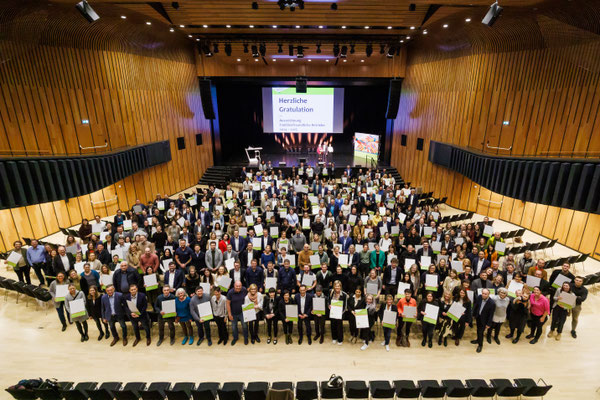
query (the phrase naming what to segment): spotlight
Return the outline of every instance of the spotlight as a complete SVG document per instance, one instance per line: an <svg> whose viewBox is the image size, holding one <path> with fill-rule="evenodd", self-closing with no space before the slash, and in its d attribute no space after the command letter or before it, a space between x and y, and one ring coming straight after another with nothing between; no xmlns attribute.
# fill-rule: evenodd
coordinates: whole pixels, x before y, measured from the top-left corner
<svg viewBox="0 0 600 400"><path fill-rule="evenodd" d="M252 57L257 58L259 57L259 53L256 45L252 45L251 47L252 53Z"/></svg>
<svg viewBox="0 0 600 400"><path fill-rule="evenodd" d="M409 3L409 11L412 11L410 12L416 11L416 5L415 3L411 3L410 5Z"/></svg>
<svg viewBox="0 0 600 400"><path fill-rule="evenodd" d="M321 44L319 43L320 44L316 44L316 53L319 54L321 53Z"/></svg>
<svg viewBox="0 0 600 400"><path fill-rule="evenodd" d="M282 44L280 43L278 43L278 51L276 51L280 54L283 53Z"/></svg>
<svg viewBox="0 0 600 400"><path fill-rule="evenodd" d="M341 48L340 56L341 58L345 58L347 57L347 53L348 49L346 45L343 45Z"/></svg>
<svg viewBox="0 0 600 400"><path fill-rule="evenodd" d="M266 47L265 43L261 43L259 46L259 51L262 57L264 57L266 54Z"/></svg>
<svg viewBox="0 0 600 400"><path fill-rule="evenodd" d="M214 54L210 51L210 47L206 44L203 44L201 47L203 54L207 57L212 57L213 55Z"/></svg>
<svg viewBox="0 0 600 400"><path fill-rule="evenodd" d="M356 45L352 44L350 46L350 54L354 54L355 52L355 46Z"/></svg>
<svg viewBox="0 0 600 400"><path fill-rule="evenodd" d="M340 51L339 44L334 44L333 47L333 53L334 57L338 57Z"/></svg>
<svg viewBox="0 0 600 400"><path fill-rule="evenodd" d="M338 7L337 3L332 3L330 7L331 9L331 10L335 11L339 8Z"/></svg>
<svg viewBox="0 0 600 400"><path fill-rule="evenodd" d="M393 58L395 50L393 47L390 47L387 52L386 57L389 58Z"/></svg>
<svg viewBox="0 0 600 400"><path fill-rule="evenodd" d="M401 48L399 45L396 49L396 56L400 56Z"/></svg>
<svg viewBox="0 0 600 400"><path fill-rule="evenodd" d="M385 53L385 46L386 45L382 44L380 46L380 52L378 53L383 54Z"/></svg>
<svg viewBox="0 0 600 400"><path fill-rule="evenodd" d="M179 2L172 2L171 5L173 9L178 10L179 8Z"/></svg>
<svg viewBox="0 0 600 400"><path fill-rule="evenodd" d="M217 54L218 52L219 54L219 48L218 43L214 43L213 46L213 53Z"/></svg>
<svg viewBox="0 0 600 400"><path fill-rule="evenodd" d="M258 3L259 2L254 1L256 2L252 2L252 6L251 4L252 9L257 10L259 8Z"/></svg>
<svg viewBox="0 0 600 400"><path fill-rule="evenodd" d="M365 51L367 57L369 57L371 56L373 52L373 48L371 44L367 44Z"/></svg>
<svg viewBox="0 0 600 400"><path fill-rule="evenodd" d="M243 51L244 53L248 53L249 49L248 51L248 45L249 44L245 43L243 45Z"/></svg>
<svg viewBox="0 0 600 400"><path fill-rule="evenodd" d="M289 45L288 48L288 52L289 56L293 56L294 54L294 47L293 45Z"/></svg>
<svg viewBox="0 0 600 400"><path fill-rule="evenodd" d="M303 50L303 46L299 45L298 47L297 45L297 58L303 58L304 56Z"/></svg>
<svg viewBox="0 0 600 400"><path fill-rule="evenodd" d="M86 0L84 0L78 3L75 6L77 9L90 23L95 21L99 19L100 17L91 7Z"/></svg>
<svg viewBox="0 0 600 400"><path fill-rule="evenodd" d="M499 6L498 2L494 2L490 7L487 13L483 19L482 18L482 23L490 27L493 26L493 25L500 16L502 14L503 8Z"/></svg>
<svg viewBox="0 0 600 400"><path fill-rule="evenodd" d="M295 11L295 6L290 6L290 11L293 12Z"/></svg>
<svg viewBox="0 0 600 400"><path fill-rule="evenodd" d="M232 52L232 47L230 43L226 43L224 46L225 52L227 56L231 56Z"/></svg>

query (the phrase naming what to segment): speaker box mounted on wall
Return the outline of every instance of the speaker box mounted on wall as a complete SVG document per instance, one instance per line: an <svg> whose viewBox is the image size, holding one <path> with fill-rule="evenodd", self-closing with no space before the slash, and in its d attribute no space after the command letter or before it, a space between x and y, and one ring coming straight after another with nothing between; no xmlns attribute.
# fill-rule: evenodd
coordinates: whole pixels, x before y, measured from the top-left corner
<svg viewBox="0 0 600 400"><path fill-rule="evenodd" d="M387 119L395 119L398 112L402 81L402 79L392 79L390 83L386 116Z"/></svg>
<svg viewBox="0 0 600 400"><path fill-rule="evenodd" d="M420 151L422 151L424 146L424 139L422 138L418 138L417 141L416 149Z"/></svg>
<svg viewBox="0 0 600 400"><path fill-rule="evenodd" d="M198 134L196 134L196 145L199 146L197 145L202 145L202 134L200 133Z"/></svg>
<svg viewBox="0 0 600 400"><path fill-rule="evenodd" d="M490 27L493 25L500 16L502 14L503 8L499 6L497 2L495 2L495 3L491 5L487 13L484 18L483 17L482 23Z"/></svg>
<svg viewBox="0 0 600 400"><path fill-rule="evenodd" d="M304 77L297 77L296 80L296 93L307 93L307 79Z"/></svg>
<svg viewBox="0 0 600 400"><path fill-rule="evenodd" d="M401 146L402 146L406 147L407 145L407 135L402 134L401 137Z"/></svg>
<svg viewBox="0 0 600 400"><path fill-rule="evenodd" d="M91 7L86 0L84 0L78 3L75 6L77 9L90 23L95 21L99 19L100 17Z"/></svg>
<svg viewBox="0 0 600 400"><path fill-rule="evenodd" d="M178 150L184 150L186 147L185 142L185 138L183 137L178 137L177 140L177 144Z"/></svg>
<svg viewBox="0 0 600 400"><path fill-rule="evenodd" d="M215 113L212 100L211 89L211 81L207 79L199 78L199 84L202 106L205 118L206 119L215 119Z"/></svg>

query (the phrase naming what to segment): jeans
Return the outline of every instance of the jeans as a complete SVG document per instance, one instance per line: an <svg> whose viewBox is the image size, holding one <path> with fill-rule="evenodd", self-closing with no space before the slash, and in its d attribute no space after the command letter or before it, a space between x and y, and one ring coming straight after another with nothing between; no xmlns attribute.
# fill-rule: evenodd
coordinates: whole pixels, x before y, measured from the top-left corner
<svg viewBox="0 0 600 400"><path fill-rule="evenodd" d="M392 329L390 328L384 327L383 329L384 335L385 345L389 345L390 342Z"/></svg>
<svg viewBox="0 0 600 400"><path fill-rule="evenodd" d="M66 325L65 311L64 306L64 302L59 302L60 306L56 308L59 318L63 326Z"/></svg>
<svg viewBox="0 0 600 400"><path fill-rule="evenodd" d="M127 329L124 318L123 316L112 315L108 321L113 338L118 339L119 337L116 327L116 323L118 322L121 327L123 336L123 338L127 338Z"/></svg>
<svg viewBox="0 0 600 400"><path fill-rule="evenodd" d="M45 280L43 272L44 264L45 263L34 263L32 266L40 283L40 285L45 283Z"/></svg>
<svg viewBox="0 0 600 400"><path fill-rule="evenodd" d="M201 322L197 321L195 321L197 327L198 335L198 339L201 340L205 338L210 342L211 340L210 321Z"/></svg>
<svg viewBox="0 0 600 400"><path fill-rule="evenodd" d="M581 303L580 305L576 305L572 310L572 315L571 330L574 331L576 330L578 323L578 319L582 309Z"/></svg>
<svg viewBox="0 0 600 400"><path fill-rule="evenodd" d="M15 271L18 277L19 282L26 282L27 284L31 284L30 272L30 268L27 264L26 266L20 267L17 269Z"/></svg>
<svg viewBox="0 0 600 400"><path fill-rule="evenodd" d="M238 314L233 314L233 320L231 321L232 325L232 332L233 340L237 340L239 336L238 331L238 321L242 324L242 328L243 332L244 340L248 340L248 327L246 322L244 322L243 316L243 312Z"/></svg>
<svg viewBox="0 0 600 400"><path fill-rule="evenodd" d="M135 337L139 340L140 338L140 324L141 324L146 334L146 339L150 339L151 336L150 331L150 326L147 314L146 315L135 318L131 317L131 321Z"/></svg>

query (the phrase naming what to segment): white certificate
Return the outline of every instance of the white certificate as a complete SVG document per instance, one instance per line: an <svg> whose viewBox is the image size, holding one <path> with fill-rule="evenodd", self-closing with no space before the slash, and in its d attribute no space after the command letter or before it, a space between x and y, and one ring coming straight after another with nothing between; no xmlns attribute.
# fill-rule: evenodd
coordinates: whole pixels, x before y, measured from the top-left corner
<svg viewBox="0 0 600 400"><path fill-rule="evenodd" d="M55 297L55 301L64 301L66 296L68 293L68 285L66 284L62 284L64 285L57 284L56 287Z"/></svg>
<svg viewBox="0 0 600 400"><path fill-rule="evenodd" d="M308 218L303 218L302 221L302 229L310 229L310 219Z"/></svg>
<svg viewBox="0 0 600 400"><path fill-rule="evenodd" d="M338 260L338 264L343 268L347 268L349 264L349 254L339 254Z"/></svg>
<svg viewBox="0 0 600 400"><path fill-rule="evenodd" d="M80 275L84 272L84 262L74 263L74 268L79 276Z"/></svg>
<svg viewBox="0 0 600 400"><path fill-rule="evenodd" d="M332 300L331 303L330 315L330 319L336 319L340 320L342 319L343 311L343 301L341 300Z"/></svg>
<svg viewBox="0 0 600 400"><path fill-rule="evenodd" d="M461 317L465 311L466 309L461 303L457 302L453 302L451 306L447 312L447 315L453 320L457 322Z"/></svg>
<svg viewBox="0 0 600 400"><path fill-rule="evenodd" d="M397 293L396 298L404 298L405 296L405 290L410 289L410 285L409 283L399 282L398 285Z"/></svg>
<svg viewBox="0 0 600 400"><path fill-rule="evenodd" d="M421 266L421 269L428 269L432 262L431 257L432 256L421 256L420 262Z"/></svg>
<svg viewBox="0 0 600 400"><path fill-rule="evenodd" d="M311 268L320 268L320 258L318 254L314 254L309 257L310 261Z"/></svg>
<svg viewBox="0 0 600 400"><path fill-rule="evenodd" d="M203 293L205 293L211 295L211 286L209 282L203 282L198 285L203 288Z"/></svg>
<svg viewBox="0 0 600 400"><path fill-rule="evenodd" d="M137 307L137 302L135 302L131 300L126 300L127 305L131 313L135 314L140 315L140 313Z"/></svg>
<svg viewBox="0 0 600 400"><path fill-rule="evenodd" d="M384 309L383 317L382 322L383 326L388 328L392 328L392 329L396 327L396 324L397 312L392 312L394 311Z"/></svg>
<svg viewBox="0 0 600 400"><path fill-rule="evenodd" d="M262 242L261 238L258 238L254 237L253 239L252 237L252 241L253 249L256 250L262 250Z"/></svg>
<svg viewBox="0 0 600 400"><path fill-rule="evenodd" d="M452 261L451 264L452 269L456 270L458 273L462 273L464 271L463 266L463 262L461 261Z"/></svg>
<svg viewBox="0 0 600 400"><path fill-rule="evenodd" d="M433 232L433 228L431 227L424 227L423 232L423 236L426 237L431 237Z"/></svg>
<svg viewBox="0 0 600 400"><path fill-rule="evenodd" d="M504 255L506 250L506 243L497 241L495 244L495 250L498 254L499 255Z"/></svg>
<svg viewBox="0 0 600 400"><path fill-rule="evenodd" d="M290 267L293 268L296 266L295 255L286 255L285 258L287 261L288 259L290 263Z"/></svg>
<svg viewBox="0 0 600 400"><path fill-rule="evenodd" d="M567 309L571 309L576 306L576 300L577 296L575 294L566 292L561 292L559 297L561 298L559 299L557 303Z"/></svg>
<svg viewBox="0 0 600 400"><path fill-rule="evenodd" d="M243 318L244 322L251 322L256 320L256 316L255 305L252 301L251 303L244 304L242 308L243 314Z"/></svg>
<svg viewBox="0 0 600 400"><path fill-rule="evenodd" d="M430 323L434 325L437 323L437 319L439 310L439 307L431 304L426 304L425 309L425 314L422 321Z"/></svg>
<svg viewBox="0 0 600 400"><path fill-rule="evenodd" d="M229 276L221 276L221 277L218 282L217 280L217 284L222 290L223 291L228 291L231 284L232 280Z"/></svg>
<svg viewBox="0 0 600 400"><path fill-rule="evenodd" d="M270 227L270 236L274 238L278 238L279 236L279 228L277 227Z"/></svg>
<svg viewBox="0 0 600 400"><path fill-rule="evenodd" d="M355 312L355 316L356 326L358 329L369 328L368 313L366 309L356 309Z"/></svg>
<svg viewBox="0 0 600 400"><path fill-rule="evenodd" d="M164 318L176 317L176 308L175 299L171 300L166 300L162 302L162 311L164 312L163 317Z"/></svg>
<svg viewBox="0 0 600 400"><path fill-rule="evenodd" d="M369 294L373 295L377 295L379 287L380 286L376 283L374 283L368 282L366 285L366 293Z"/></svg>
<svg viewBox="0 0 600 400"><path fill-rule="evenodd" d="M259 237L263 235L263 228L262 224L259 224L254 226L254 229L256 233L256 236L260 236Z"/></svg>
<svg viewBox="0 0 600 400"><path fill-rule="evenodd" d="M254 223L254 217L251 215L246 215L245 217L246 223L250 226L252 226Z"/></svg>
<svg viewBox="0 0 600 400"><path fill-rule="evenodd" d="M184 217L180 217L177 221L178 224L182 227L184 227L185 222L185 218Z"/></svg>
<svg viewBox="0 0 600 400"><path fill-rule="evenodd" d="M437 241L433 242L432 241L431 247L435 255L441 252L441 242Z"/></svg>
<svg viewBox="0 0 600 400"><path fill-rule="evenodd" d="M426 278L425 282L426 290L437 291L438 287L438 276L434 274L426 274Z"/></svg>
<svg viewBox="0 0 600 400"><path fill-rule="evenodd" d="M311 287L316 278L314 275L307 274L303 274L301 285L303 285L309 288Z"/></svg>
<svg viewBox="0 0 600 400"><path fill-rule="evenodd" d="M318 297L314 297L313 300L313 313L319 315L325 315L325 298Z"/></svg>
<svg viewBox="0 0 600 400"><path fill-rule="evenodd" d="M523 283L516 282L513 278L513 280L511 280L507 289L508 291L508 296L515 298L516 297L516 293L518 290L522 290L523 286Z"/></svg>
<svg viewBox="0 0 600 400"><path fill-rule="evenodd" d="M230 258L226 260L225 261L225 266L228 272L234 269L235 260L234 258Z"/></svg>
<svg viewBox="0 0 600 400"><path fill-rule="evenodd" d="M123 229L127 231L132 229L132 220L124 220L123 223Z"/></svg>
<svg viewBox="0 0 600 400"><path fill-rule="evenodd" d="M409 269L412 265L416 264L416 263L415 259L406 259L405 258L404 263L405 270Z"/></svg>
<svg viewBox="0 0 600 400"><path fill-rule="evenodd" d="M93 234L98 236L104 229L104 224L102 223L96 223L92 224L92 232Z"/></svg>
<svg viewBox="0 0 600 400"><path fill-rule="evenodd" d="M526 284L529 288L533 288L537 286L540 286L541 280L541 278L530 275L527 275L526 280Z"/></svg>
<svg viewBox="0 0 600 400"><path fill-rule="evenodd" d="M107 286L111 284L113 284L113 278L112 273L108 275L104 274L100 276L100 280L101 286Z"/></svg>
<svg viewBox="0 0 600 400"><path fill-rule="evenodd" d="M492 226L486 224L485 226L484 224L483 236L490 237L494 234L494 230Z"/></svg>
<svg viewBox="0 0 600 400"><path fill-rule="evenodd" d="M265 290L266 292L271 288L275 288L276 290L277 284L277 278L273 277L266 277L265 282Z"/></svg>
<svg viewBox="0 0 600 400"><path fill-rule="evenodd" d="M72 301L69 302L70 314L71 318L75 318L86 314L85 304L83 298L79 299L76 299Z"/></svg>
<svg viewBox="0 0 600 400"><path fill-rule="evenodd" d="M205 302L197 305L198 313L200 319L204 321L208 321L213 319L212 307L210 302Z"/></svg>
<svg viewBox="0 0 600 400"><path fill-rule="evenodd" d="M165 210L165 202L163 201L157 201L157 206L158 210L163 211L161 210Z"/></svg>
<svg viewBox="0 0 600 400"><path fill-rule="evenodd" d="M551 285L552 287L558 289L562 287L563 283L567 282L571 282L571 278L559 273L552 284Z"/></svg>

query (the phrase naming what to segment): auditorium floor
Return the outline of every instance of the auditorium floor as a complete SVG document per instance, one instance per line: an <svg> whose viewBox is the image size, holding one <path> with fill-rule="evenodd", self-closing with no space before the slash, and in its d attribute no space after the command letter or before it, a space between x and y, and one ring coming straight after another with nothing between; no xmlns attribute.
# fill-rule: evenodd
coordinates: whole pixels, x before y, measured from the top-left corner
<svg viewBox="0 0 600 400"><path fill-rule="evenodd" d="M542 378L554 387L545 399L600 399L598 379L600 368L596 334L600 331L600 298L592 289L581 313L577 340L569 335L570 319L565 326L565 333L560 343L544 335L538 344L530 345L525 339L514 345L502 337L508 332L503 326L501 344L484 345L483 353L477 354L474 345L468 344L475 333L469 330L458 348L451 342L448 347L421 348L420 333L413 331L410 349L392 346L389 353L380 345L381 337L365 351L360 351L360 344L351 344L347 341L341 346L334 346L329 339L323 344L285 345L281 332L278 345L264 343L265 332L261 326L262 343L253 345L213 346L181 346L181 329L177 328L177 343L173 346L166 344L156 348L157 327L153 328L153 343L148 349L143 342L135 348L118 345L111 348L106 340L98 342L95 324L90 324L90 342L81 343L74 324L62 333L56 313L52 306L41 307L32 300L27 305L26 297L22 295L17 305L14 291L4 301L5 291L0 290L0 341L2 348L0 388L5 388L23 378L52 377L62 380L83 381L182 381L325 380L333 373L341 375L344 379L408 379L531 378ZM575 254L564 246L556 246L552 258ZM585 273L600 270L600 263L592 259L585 264ZM513 225L498 220L496 227L501 230L515 229ZM542 240L528 231L523 240L532 242ZM445 206L441 215L454 214L456 210ZM11 276L3 267L2 275ZM3 390L0 398L9 398ZM327 338L330 331L327 325Z"/></svg>

